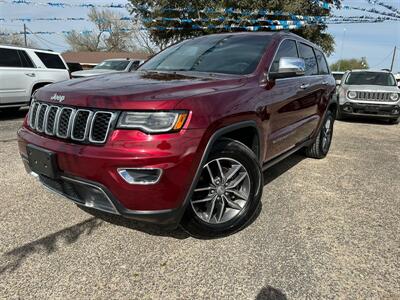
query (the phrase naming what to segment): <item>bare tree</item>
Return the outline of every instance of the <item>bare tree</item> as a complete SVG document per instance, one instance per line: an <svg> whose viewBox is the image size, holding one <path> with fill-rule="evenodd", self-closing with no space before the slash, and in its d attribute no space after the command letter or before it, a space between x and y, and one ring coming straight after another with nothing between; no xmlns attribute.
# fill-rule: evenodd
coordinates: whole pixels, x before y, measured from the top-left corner
<svg viewBox="0 0 400 300"><path fill-rule="evenodd" d="M10 33L9 31L5 30L0 30L0 44L12 45L17 46L24 46L25 44L23 35L22 35L18 33ZM28 44L30 46L34 46L32 42L30 40Z"/></svg>
<svg viewBox="0 0 400 300"><path fill-rule="evenodd" d="M121 14L108 10L99 10L92 8L88 15L89 20L95 25L95 30L81 33L73 31L66 36L66 40L73 51L111 51L115 52L122 51L129 51L137 49L133 43L132 45L132 37L131 22L128 20L123 20Z"/></svg>
<svg viewBox="0 0 400 300"><path fill-rule="evenodd" d="M159 51L160 49L156 46L155 46L146 30L140 30L142 29L138 26L134 26L133 30L132 28L132 33L135 41L137 45L140 50L151 55L153 55Z"/></svg>

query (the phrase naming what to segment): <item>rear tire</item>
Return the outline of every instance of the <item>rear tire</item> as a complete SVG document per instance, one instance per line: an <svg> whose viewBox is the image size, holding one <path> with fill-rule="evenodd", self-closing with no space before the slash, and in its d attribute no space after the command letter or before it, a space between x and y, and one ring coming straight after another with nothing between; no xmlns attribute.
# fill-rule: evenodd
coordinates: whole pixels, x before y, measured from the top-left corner
<svg viewBox="0 0 400 300"><path fill-rule="evenodd" d="M204 238L212 238L226 236L238 231L246 225L253 217L259 205L262 192L263 183L262 171L257 158L253 151L243 144L237 141L229 139L223 139L213 148L206 162L202 167L202 172L199 180L196 185L181 224L186 231L193 236Z"/></svg>
<svg viewBox="0 0 400 300"><path fill-rule="evenodd" d="M328 154L332 140L333 130L334 119L333 115L331 111L327 111L322 125L320 131L317 136L313 144L305 149L305 153L307 157L320 159L324 158Z"/></svg>

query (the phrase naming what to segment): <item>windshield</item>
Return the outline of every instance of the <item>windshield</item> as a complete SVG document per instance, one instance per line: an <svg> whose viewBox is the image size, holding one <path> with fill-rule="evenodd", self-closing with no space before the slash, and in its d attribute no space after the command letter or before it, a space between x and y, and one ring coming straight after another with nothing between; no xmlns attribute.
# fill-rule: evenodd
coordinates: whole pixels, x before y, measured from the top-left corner
<svg viewBox="0 0 400 300"><path fill-rule="evenodd" d="M271 39L270 36L264 35L214 35L188 40L175 45L168 48L152 58L140 67L139 70L181 71L193 71L215 73L235 74L242 75L252 73L256 68L265 50Z"/></svg>
<svg viewBox="0 0 400 300"><path fill-rule="evenodd" d="M104 61L97 65L94 69L100 69L115 70L120 71L125 70L129 63L129 61L127 60L111 60L113 61L107 60L109 61Z"/></svg>
<svg viewBox="0 0 400 300"><path fill-rule="evenodd" d="M343 74L340 74L334 73L331 75L333 75L335 80L341 80L343 76Z"/></svg>
<svg viewBox="0 0 400 300"><path fill-rule="evenodd" d="M369 85L390 86L394 86L396 85L395 80L393 75L389 73L379 72L353 72L348 75L348 76L346 80L346 84L349 85Z"/></svg>

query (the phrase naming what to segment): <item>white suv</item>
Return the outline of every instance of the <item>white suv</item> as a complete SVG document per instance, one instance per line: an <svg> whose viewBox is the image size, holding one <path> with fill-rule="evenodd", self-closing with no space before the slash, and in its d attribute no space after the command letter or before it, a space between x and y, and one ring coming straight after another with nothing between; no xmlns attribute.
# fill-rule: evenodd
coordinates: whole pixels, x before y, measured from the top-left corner
<svg viewBox="0 0 400 300"><path fill-rule="evenodd" d="M0 110L18 110L20 106L28 105L32 94L39 88L51 83L62 81L70 78L68 67L60 54L52 51L0 45Z"/></svg>

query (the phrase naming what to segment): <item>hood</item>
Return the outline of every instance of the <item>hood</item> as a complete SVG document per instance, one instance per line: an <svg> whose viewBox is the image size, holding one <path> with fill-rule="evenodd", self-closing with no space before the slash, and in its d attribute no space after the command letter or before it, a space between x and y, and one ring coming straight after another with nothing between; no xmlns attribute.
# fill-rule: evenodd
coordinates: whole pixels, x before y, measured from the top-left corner
<svg viewBox="0 0 400 300"><path fill-rule="evenodd" d="M167 102L177 102L187 97L208 93L214 93L234 88L245 83L247 77L232 75L221 75L201 74L189 72L181 73L139 71L141 72L125 72L64 81L48 85L38 90L36 97L38 100L57 103L61 102L66 105L86 107L116 109L121 109L140 108L142 104L145 109L164 107ZM166 105L170 108L171 104Z"/></svg>
<svg viewBox="0 0 400 300"><path fill-rule="evenodd" d="M71 73L71 76L84 77L99 75L108 73L121 72L121 71L112 70L106 69L90 69L92 70L88 70L76 71Z"/></svg>
<svg viewBox="0 0 400 300"><path fill-rule="evenodd" d="M379 92L395 92L400 93L400 89L396 86L390 86L370 85L345 85L346 90L351 91Z"/></svg>

